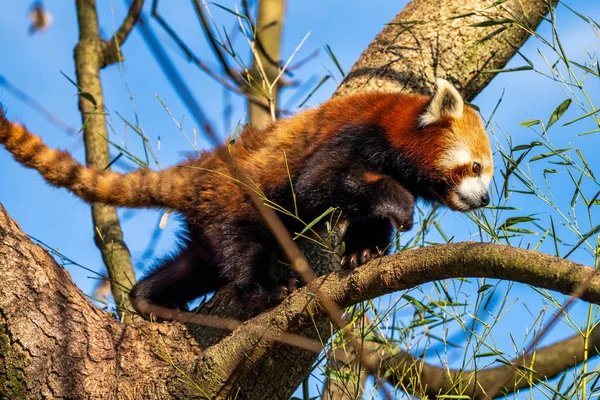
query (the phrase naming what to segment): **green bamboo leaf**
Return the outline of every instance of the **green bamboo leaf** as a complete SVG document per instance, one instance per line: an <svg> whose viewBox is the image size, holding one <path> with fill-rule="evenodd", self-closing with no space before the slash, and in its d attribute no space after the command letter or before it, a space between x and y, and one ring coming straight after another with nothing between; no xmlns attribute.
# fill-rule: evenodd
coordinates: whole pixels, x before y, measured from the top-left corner
<svg viewBox="0 0 600 400"><path fill-rule="evenodd" d="M401 21L391 22L386 25L404 25L421 24L425 22L422 20L407 20L405 21Z"/></svg>
<svg viewBox="0 0 600 400"><path fill-rule="evenodd" d="M575 185L575 190L570 204L572 209L574 208L577 201L578 195L581 193L580 190L581 183L584 176L584 173L582 173L578 181Z"/></svg>
<svg viewBox="0 0 600 400"><path fill-rule="evenodd" d="M600 200L598 199L600 196L600 191L598 191L593 198L589 201L587 205L589 210L592 206L596 205L600 205Z"/></svg>
<svg viewBox="0 0 600 400"><path fill-rule="evenodd" d="M572 100L571 99L567 99L561 103L553 112L551 115L549 120L546 126L546 130L548 130L568 109L572 102Z"/></svg>
<svg viewBox="0 0 600 400"><path fill-rule="evenodd" d="M579 136L584 136L598 132L600 132L600 128L597 128L595 129L578 134L576 135Z"/></svg>
<svg viewBox="0 0 600 400"><path fill-rule="evenodd" d="M517 151L523 150L530 149L534 147L542 146L542 143L538 141L534 141L528 144L520 145L519 145L512 148L512 152Z"/></svg>
<svg viewBox="0 0 600 400"><path fill-rule="evenodd" d="M585 66L574 61L571 61L571 65L572 64L583 70L596 76L600 76L599 73Z"/></svg>
<svg viewBox="0 0 600 400"><path fill-rule="evenodd" d="M449 17L448 20L458 19L467 17L472 16L477 14L474 12L468 12L468 13L457 15L458 16Z"/></svg>
<svg viewBox="0 0 600 400"><path fill-rule="evenodd" d="M531 162L539 160L563 153L567 151L571 150L570 146L569 148L559 149L556 150L551 152L540 154L531 158L529 161Z"/></svg>
<svg viewBox="0 0 600 400"><path fill-rule="evenodd" d="M332 213L336 209L333 207L329 207L325 212L308 224L306 226L301 232L294 237L294 240L301 236L309 230L326 216Z"/></svg>
<svg viewBox="0 0 600 400"><path fill-rule="evenodd" d="M93 107L97 107L97 103L94 97L91 93L87 92L79 92L79 95L84 98L90 102L95 106Z"/></svg>
<svg viewBox="0 0 600 400"><path fill-rule="evenodd" d="M490 205L485 208L487 209L504 210L520 210L519 208L506 206L496 206Z"/></svg>
<svg viewBox="0 0 600 400"><path fill-rule="evenodd" d="M570 255L586 241L591 236L595 234L600 231L600 225L598 225L583 236L575 245L562 257L566 259Z"/></svg>
<svg viewBox="0 0 600 400"><path fill-rule="evenodd" d="M554 395L553 396L552 400L558 400L560 396L560 392L565 380L566 375L567 375L566 371L563 373L562 373L558 383L557 383Z"/></svg>
<svg viewBox="0 0 600 400"><path fill-rule="evenodd" d="M494 285L486 284L484 285L482 285L477 291L477 293L482 293L493 287L494 287Z"/></svg>
<svg viewBox="0 0 600 400"><path fill-rule="evenodd" d="M403 298L404 298L410 303L417 308L430 313L433 313L433 310L432 310L426 306L421 302L415 298L411 296L407 295L404 295Z"/></svg>
<svg viewBox="0 0 600 400"><path fill-rule="evenodd" d="M473 108L474 109L479 112L481 111L479 107L476 105L470 102L466 101L464 101L464 104L469 106Z"/></svg>
<svg viewBox="0 0 600 400"><path fill-rule="evenodd" d="M488 20L476 23L469 25L472 27L486 27L504 24L516 22L514 20L510 19L490 19Z"/></svg>
<svg viewBox="0 0 600 400"><path fill-rule="evenodd" d="M247 16L243 15L219 4L212 2L208 3L222 9L232 14L249 22L251 22L250 21Z"/></svg>
<svg viewBox="0 0 600 400"><path fill-rule="evenodd" d="M530 215L531 216L511 217L506 219L505 221L498 229L502 230L519 223L529 222L539 220L538 218L534 218Z"/></svg>
<svg viewBox="0 0 600 400"><path fill-rule="evenodd" d="M345 71L342 68L337 58L328 44L325 44L324 47L327 54L332 60L339 71L344 78L346 75Z"/></svg>
<svg viewBox="0 0 600 400"><path fill-rule="evenodd" d="M501 73L512 72L529 70L533 70L533 67L529 65L525 66L517 67L514 68L500 69L495 69L483 71L483 73L492 73L496 74Z"/></svg>
<svg viewBox="0 0 600 400"><path fill-rule="evenodd" d="M541 120L537 119L532 119L528 120L525 120L518 125L527 127L540 124L541 122Z"/></svg>
<svg viewBox="0 0 600 400"><path fill-rule="evenodd" d="M505 353L497 351L496 351L492 351L488 352L483 352L476 355L474 356L477 358L493 356L501 356Z"/></svg>
<svg viewBox="0 0 600 400"><path fill-rule="evenodd" d="M63 76L64 77L74 86L80 91L82 91L82 88L73 80L63 72L61 71L59 71Z"/></svg>
<svg viewBox="0 0 600 400"><path fill-rule="evenodd" d="M241 126L241 122L239 119L238 121L235 128L231 138L229 142L229 146L233 146L234 145L238 134Z"/></svg>
<svg viewBox="0 0 600 400"><path fill-rule="evenodd" d="M576 149L576 152L581 160L584 166L584 168L595 181L595 179L594 175L583 155L579 149Z"/></svg>
<svg viewBox="0 0 600 400"><path fill-rule="evenodd" d="M515 227L512 226L510 227L505 228L506 231L510 232L526 234L534 234L536 235L540 233L533 231L527 229Z"/></svg>
<svg viewBox="0 0 600 400"><path fill-rule="evenodd" d="M552 233L551 237L553 238L555 248L556 256L556 257L560 257L560 254L558 244L558 239L556 235L555 225L554 224L553 219L551 214L550 216Z"/></svg>
<svg viewBox="0 0 600 400"><path fill-rule="evenodd" d="M598 108L583 115L570 121L569 121L562 125L565 126L566 126L583 119L600 112L600 108Z"/></svg>
<svg viewBox="0 0 600 400"><path fill-rule="evenodd" d="M485 42L489 40L507 29L506 25L492 32L481 39L476 41L473 45L477 45Z"/></svg>
<svg viewBox="0 0 600 400"><path fill-rule="evenodd" d="M323 77L319 82L311 91L304 100L300 103L298 107L302 107L312 96L327 80L331 78L331 75L327 75Z"/></svg>
<svg viewBox="0 0 600 400"><path fill-rule="evenodd" d="M574 10L566 4L563 1L561 4L584 21L589 24L590 22L590 20L581 14Z"/></svg>
<svg viewBox="0 0 600 400"><path fill-rule="evenodd" d="M333 380L337 380L345 382L349 382L353 377L353 374L336 370L329 370L325 372L325 374L329 379Z"/></svg>
<svg viewBox="0 0 600 400"><path fill-rule="evenodd" d="M509 0L496 0L496 1L484 9L487 9L494 8L501 4Z"/></svg>

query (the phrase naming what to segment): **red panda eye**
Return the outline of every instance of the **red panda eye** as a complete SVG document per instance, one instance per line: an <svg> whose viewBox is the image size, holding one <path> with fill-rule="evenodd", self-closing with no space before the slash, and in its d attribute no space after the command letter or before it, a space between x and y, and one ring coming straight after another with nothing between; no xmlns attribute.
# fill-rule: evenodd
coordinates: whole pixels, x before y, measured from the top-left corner
<svg viewBox="0 0 600 400"><path fill-rule="evenodd" d="M475 174L480 174L481 170L481 165L479 163L475 162L474 161L472 169Z"/></svg>

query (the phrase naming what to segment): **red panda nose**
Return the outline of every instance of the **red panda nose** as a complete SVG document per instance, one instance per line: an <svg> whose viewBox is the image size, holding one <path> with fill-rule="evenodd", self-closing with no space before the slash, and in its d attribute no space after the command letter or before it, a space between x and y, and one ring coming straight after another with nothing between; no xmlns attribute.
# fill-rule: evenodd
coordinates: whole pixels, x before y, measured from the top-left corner
<svg viewBox="0 0 600 400"><path fill-rule="evenodd" d="M484 207L488 205L490 201L489 194L490 193L485 193L481 198L481 207Z"/></svg>

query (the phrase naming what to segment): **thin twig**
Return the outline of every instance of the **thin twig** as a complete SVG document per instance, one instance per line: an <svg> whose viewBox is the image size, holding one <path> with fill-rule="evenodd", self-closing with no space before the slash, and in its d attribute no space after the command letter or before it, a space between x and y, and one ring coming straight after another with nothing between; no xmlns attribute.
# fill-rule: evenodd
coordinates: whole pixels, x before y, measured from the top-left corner
<svg viewBox="0 0 600 400"><path fill-rule="evenodd" d="M110 39L102 42L103 57L104 67L119 61L120 59L120 49L123 44L135 26L141 14L141 11L145 0L133 0L129 8L129 10L121 25Z"/></svg>

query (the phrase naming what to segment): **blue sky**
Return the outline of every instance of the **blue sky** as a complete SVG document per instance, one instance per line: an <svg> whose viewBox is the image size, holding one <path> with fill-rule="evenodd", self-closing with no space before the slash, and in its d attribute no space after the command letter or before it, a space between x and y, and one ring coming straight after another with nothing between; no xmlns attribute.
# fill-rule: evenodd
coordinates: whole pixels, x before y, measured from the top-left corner
<svg viewBox="0 0 600 400"><path fill-rule="evenodd" d="M56 0L44 2L55 20L49 30L35 35L28 35L28 2L4 2L0 20L0 54L5 55L0 66L0 75L50 110L59 118L77 129L81 126L75 88L61 74L74 78L73 48L78 38L74 4ZM308 106L315 106L330 97L341 77L322 49L325 44L330 45L345 71L349 70L362 51L383 27L407 2L338 0L322 1L288 1L283 40L283 58L288 57L310 30L310 35L294 60L301 60L316 49L321 49L320 55L296 73L294 78L303 82L312 79L313 85L330 70L335 74L309 101ZM160 98L183 124L184 130L190 135L195 123L153 59L138 31L134 31L124 47L126 60L122 67L112 66L102 72L105 100L116 135L112 137L121 144L125 128L115 111L134 122L136 115L155 149L160 136L159 158L162 166L176 164L191 147L155 96ZM35 171L26 169L17 164L6 151L0 151L0 201L25 232L92 270L102 271L102 260L93 242L90 208L66 191L50 188ZM484 117L489 117L503 92L503 100L495 114L492 126L496 136L511 135L515 144L527 143L536 138L529 129L518 125L528 119L548 120L550 114L566 97L560 86L533 71L499 74L474 102L480 107ZM235 94L224 95L224 89L186 61L156 23L151 24L189 87L223 138L230 133L237 122L245 119L244 101ZM83 160L83 149L80 135L69 135L49 123L9 91L0 87L0 102L7 106L9 118L23 121L49 145L70 150L79 160ZM197 55L211 64L214 60L188 2L163 2L160 11ZM531 323L545 303L531 289L518 284L510 293L516 305L506 318L498 344L510 350L509 332L519 340L524 337L528 325L522 324L523 312ZM558 28L563 46L571 58L583 63L586 51L593 54L598 39L587 25L564 7L560 7ZM124 234L135 264L139 263L160 216L158 212L122 210ZM571 145L580 148L593 171L600 171L600 160L597 156L600 133L577 138L576 134L595 128L589 120L562 128L558 123L549 133L551 139L559 148ZM459 240L478 240L475 228L464 215L447 212L443 219L444 231ZM124 1L99 2L102 31L107 37L124 16ZM549 178L558 203L566 210L573 195L572 183L566 174L558 173ZM536 200L516 196L511 204L522 209L518 215L538 213L545 224L554 212ZM173 250L177 223L171 218L154 250L157 256ZM66 266L84 293L91 294L96 281L89 272L75 266ZM594 0L572 0L567 5L600 22L600 9ZM544 62L537 49L549 55L539 41L530 39L521 50L537 66ZM218 22L231 29L236 21L227 12L213 7L213 15ZM599 80L590 77L586 87L592 100L600 95ZM563 324L555 329L546 343L574 333ZM588 306L580 305L572 314L577 324L585 321ZM594 260L586 252L577 252L571 259L590 265ZM584 113L573 105L563 117L566 122ZM127 144L134 153L141 149L129 130ZM230 101L232 108L231 120L224 121L223 110ZM295 89L287 89L283 94L284 101L305 96L294 96ZM532 164L533 175L543 182L542 169ZM522 242L535 244L541 235L530 235ZM527 64L523 59L512 59L510 66L515 67ZM554 246L547 242L540 249L552 254ZM551 31L547 22L539 31L546 35ZM237 40L239 51L247 51L242 40ZM585 232L590 229L583 217L581 230ZM598 224L598 210L592 209L593 220ZM232 8L233 1L218 2ZM133 94L135 109L129 97L128 90ZM496 153L495 161L498 166L501 160ZM593 186L585 186L593 195Z"/></svg>

